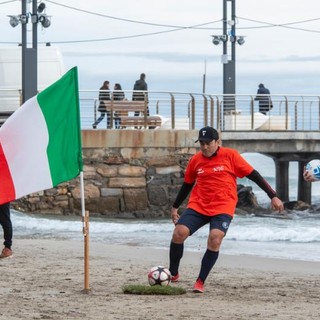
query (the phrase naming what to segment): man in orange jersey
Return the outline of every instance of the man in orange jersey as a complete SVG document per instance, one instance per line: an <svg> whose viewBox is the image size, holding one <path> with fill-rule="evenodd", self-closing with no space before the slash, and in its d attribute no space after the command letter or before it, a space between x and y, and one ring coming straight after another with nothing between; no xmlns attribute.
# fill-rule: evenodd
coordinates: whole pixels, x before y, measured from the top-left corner
<svg viewBox="0 0 320 320"><path fill-rule="evenodd" d="M205 127L200 130L198 139L201 151L195 154L190 160L185 173L184 182L177 196L170 215L175 226L170 246L170 264L169 268L172 275L172 282L178 281L179 277L178 271L180 262L183 255L184 241L201 227L209 223L210 225L210 230L207 243L207 249L202 259L199 275L193 287L194 292L204 292L204 283L208 275L218 258L220 247L223 239L226 234L233 217L238 199L236 179L246 177L255 182L261 189L265 191L271 200L271 204L272 208L280 212L284 209L282 201L276 195L276 193L267 182L236 150L220 146L220 141L218 132L213 127ZM179 216L178 209L181 204L189 194L191 190L191 193L186 210Z"/></svg>

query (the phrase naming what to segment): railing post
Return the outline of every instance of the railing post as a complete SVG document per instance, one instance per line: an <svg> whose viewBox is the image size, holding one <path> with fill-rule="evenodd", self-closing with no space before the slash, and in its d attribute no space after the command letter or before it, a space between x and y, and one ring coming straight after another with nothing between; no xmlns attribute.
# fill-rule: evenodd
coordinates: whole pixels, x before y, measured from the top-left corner
<svg viewBox="0 0 320 320"><path fill-rule="evenodd" d="M113 108L114 110L114 106L113 104L114 100L112 96L111 100L111 104L110 117L110 128L113 129L113 122L114 112ZM106 120L108 124L108 119L106 116Z"/></svg>
<svg viewBox="0 0 320 320"><path fill-rule="evenodd" d="M217 97L216 96L217 100L217 130L221 130L220 131L222 130L222 126L221 123L222 125L221 114L222 114L221 109L222 107L221 106L222 102L218 100L220 99Z"/></svg>
<svg viewBox="0 0 320 320"><path fill-rule="evenodd" d="M294 116L295 120L294 118L294 127L296 131L297 129L298 126L297 125L298 111L297 112L298 106L297 108L298 101L295 102Z"/></svg>
<svg viewBox="0 0 320 320"><path fill-rule="evenodd" d="M191 99L191 129L195 129L195 100L193 95L191 94L190 93Z"/></svg>
<svg viewBox="0 0 320 320"><path fill-rule="evenodd" d="M171 93L170 92L171 100L171 125L172 129L175 129L175 99L173 94Z"/></svg>
<svg viewBox="0 0 320 320"><path fill-rule="evenodd" d="M212 96L209 96L210 100L210 126L214 127L214 100Z"/></svg>
<svg viewBox="0 0 320 320"><path fill-rule="evenodd" d="M206 96L206 95L203 94L204 102L204 126L208 126L208 100Z"/></svg>
<svg viewBox="0 0 320 320"><path fill-rule="evenodd" d="M254 99L251 95L250 98L251 98L250 105L251 121L251 130L255 129L254 128Z"/></svg>
<svg viewBox="0 0 320 320"><path fill-rule="evenodd" d="M289 124L288 119L289 115L288 102L287 96L285 96L285 129L288 130L288 126Z"/></svg>
<svg viewBox="0 0 320 320"><path fill-rule="evenodd" d="M96 122L97 118L97 101L99 101L95 99L94 102L94 122Z"/></svg>

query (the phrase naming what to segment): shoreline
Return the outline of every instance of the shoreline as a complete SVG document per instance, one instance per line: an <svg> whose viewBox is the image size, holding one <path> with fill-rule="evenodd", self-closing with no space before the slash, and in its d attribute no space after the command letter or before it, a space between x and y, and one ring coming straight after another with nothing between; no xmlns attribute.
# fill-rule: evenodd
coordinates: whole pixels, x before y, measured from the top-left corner
<svg viewBox="0 0 320 320"><path fill-rule="evenodd" d="M180 269L181 281L170 285L184 287L188 292L180 296L145 296L122 294L122 287L127 284L147 284L147 273L154 265L168 265L168 250L132 246L108 245L101 243L90 243L89 260L89 278L90 294L84 294L84 241L33 239L15 239L13 249L15 254L12 258L0 260L1 275L0 290L2 305L0 312L0 319L52 319L56 320L75 319L153 319L213 319L227 320L234 319L277 319L281 320L294 319L318 319L320 312L320 299L319 295L320 279L320 262L297 261L247 256L233 256L221 254L219 260L206 281L204 294L196 294L192 292L192 287L199 270L202 252L185 252Z"/></svg>

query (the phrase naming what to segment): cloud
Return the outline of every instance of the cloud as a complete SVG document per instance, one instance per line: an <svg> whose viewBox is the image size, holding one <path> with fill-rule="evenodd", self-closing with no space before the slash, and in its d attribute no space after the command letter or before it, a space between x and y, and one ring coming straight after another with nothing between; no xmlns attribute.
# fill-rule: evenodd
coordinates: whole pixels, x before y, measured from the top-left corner
<svg viewBox="0 0 320 320"><path fill-rule="evenodd" d="M63 56L70 57L109 57L134 58L140 58L152 60L160 60L165 62L190 63L203 63L204 59L208 59L209 61L215 59L220 59L220 55L216 54L200 53L189 53L173 52L169 51L165 52L152 51L146 52L135 51L127 52L121 52L99 51L85 51L65 51ZM267 57L241 58L241 63L266 63L289 62L320 62L320 55L310 56L287 55L280 57Z"/></svg>
<svg viewBox="0 0 320 320"><path fill-rule="evenodd" d="M127 52L119 52L97 51L99 52L93 51L65 51L64 56L69 56L75 57L73 56L84 57L111 57L134 58L141 58L153 60L159 60L167 62L175 62L188 63L201 62L207 57L211 59L214 55L195 53L186 54L177 52L141 52L137 51ZM214 56L219 57L219 54Z"/></svg>

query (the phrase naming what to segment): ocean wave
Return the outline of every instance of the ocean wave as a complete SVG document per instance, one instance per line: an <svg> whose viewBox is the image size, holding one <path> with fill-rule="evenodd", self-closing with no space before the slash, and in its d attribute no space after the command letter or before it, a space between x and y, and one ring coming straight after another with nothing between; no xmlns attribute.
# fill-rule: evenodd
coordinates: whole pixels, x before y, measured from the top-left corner
<svg viewBox="0 0 320 320"><path fill-rule="evenodd" d="M293 219L286 220L270 218L261 218L253 216L236 216L229 229L222 247L224 253L237 254L251 254L269 257L276 257L290 259L299 259L300 252L308 252L308 258L302 257L307 260L320 261L320 253L318 249L320 238L320 216L311 214L305 218L297 214ZM144 220L130 220L90 218L90 238L92 242L102 242L110 244L118 244L144 246L159 248L168 248L174 226L170 219ZM65 216L55 216L51 217L26 214L12 210L12 220L14 228L14 236L18 238L70 239L79 240L83 239L81 217ZM193 236L188 238L185 246L188 251L205 250L208 233L208 226L197 231Z"/></svg>

